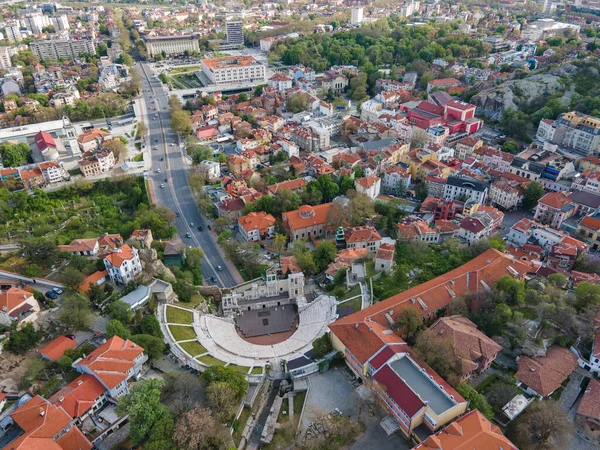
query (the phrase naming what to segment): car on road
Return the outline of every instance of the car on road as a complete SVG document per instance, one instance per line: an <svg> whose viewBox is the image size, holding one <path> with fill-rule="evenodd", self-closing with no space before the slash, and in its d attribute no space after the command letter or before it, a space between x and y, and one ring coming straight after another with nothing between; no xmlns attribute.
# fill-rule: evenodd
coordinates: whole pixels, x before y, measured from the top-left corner
<svg viewBox="0 0 600 450"><path fill-rule="evenodd" d="M190 226L193 227L194 225L194 223L192 222L190 222Z"/></svg>
<svg viewBox="0 0 600 450"><path fill-rule="evenodd" d="M55 287L57 288L53 288L52 291L59 295L60 295L64 292L63 291L62 289Z"/></svg>
<svg viewBox="0 0 600 450"><path fill-rule="evenodd" d="M165 188L165 185L164 184L160 184L160 188L163 189Z"/></svg>
<svg viewBox="0 0 600 450"><path fill-rule="evenodd" d="M222 266L218 265L217 268L218 271L222 271L223 270Z"/></svg>
<svg viewBox="0 0 600 450"><path fill-rule="evenodd" d="M203 227L201 226L199 226L197 227L198 231L203 231Z"/></svg>
<svg viewBox="0 0 600 450"><path fill-rule="evenodd" d="M211 276L210 281L216 283L217 281L217 280L215 276Z"/></svg>
<svg viewBox="0 0 600 450"><path fill-rule="evenodd" d="M169 146L173 147L174 145L174 143L170 143Z"/></svg>
<svg viewBox="0 0 600 450"><path fill-rule="evenodd" d="M186 238L191 238L191 233L189 232L186 233Z"/></svg>
<svg viewBox="0 0 600 450"><path fill-rule="evenodd" d="M157 170L156 168L156 173L161 173L161 169L159 167Z"/></svg>
<svg viewBox="0 0 600 450"><path fill-rule="evenodd" d="M168 182L168 178L165 178L164 181L167 182Z"/></svg>
<svg viewBox="0 0 600 450"><path fill-rule="evenodd" d="M161 156L160 161L164 161L164 157L162 157Z"/></svg>
<svg viewBox="0 0 600 450"><path fill-rule="evenodd" d="M180 217L180 213L178 212L174 213L176 214L176 217Z"/></svg>
<svg viewBox="0 0 600 450"><path fill-rule="evenodd" d="M54 291L50 290L45 293L45 296L50 299L55 299L57 298L57 294Z"/></svg>
<svg viewBox="0 0 600 450"><path fill-rule="evenodd" d="M208 230L211 230L211 226L209 225L207 225Z"/></svg>
<svg viewBox="0 0 600 450"><path fill-rule="evenodd" d="M156 137L155 142L158 142L158 138L157 139Z"/></svg>

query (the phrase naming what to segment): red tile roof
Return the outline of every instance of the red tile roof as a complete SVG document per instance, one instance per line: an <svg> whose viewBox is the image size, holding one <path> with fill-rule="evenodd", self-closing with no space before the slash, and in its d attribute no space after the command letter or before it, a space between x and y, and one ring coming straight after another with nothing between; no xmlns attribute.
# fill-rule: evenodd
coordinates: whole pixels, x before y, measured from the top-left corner
<svg viewBox="0 0 600 450"><path fill-rule="evenodd" d="M416 446L411 450L512 450L518 450L518 448L503 435L499 427L493 424L482 414L477 410L473 410L463 416L433 435L429 436L426 440Z"/></svg>
<svg viewBox="0 0 600 450"><path fill-rule="evenodd" d="M365 189L368 189L375 185L379 180L380 182L380 178L375 176L368 176L355 180L355 183L357 183L362 187Z"/></svg>
<svg viewBox="0 0 600 450"><path fill-rule="evenodd" d="M393 260L395 251L395 247L391 244L382 244L376 253L376 259L391 260Z"/></svg>
<svg viewBox="0 0 600 450"><path fill-rule="evenodd" d="M105 257L113 266L117 267L121 267L124 261L128 261L133 260L134 256L132 249L127 243L119 248L110 253Z"/></svg>
<svg viewBox="0 0 600 450"><path fill-rule="evenodd" d="M550 394L560 387L562 382L577 368L577 357L568 349L556 346L552 346L548 350L545 357L531 358L527 356L522 356L518 363L518 370L516 378L542 396L546 396Z"/></svg>
<svg viewBox="0 0 600 450"><path fill-rule="evenodd" d="M113 336L107 342L96 349L86 357L80 360L76 365L88 367L104 385L111 389L128 378L128 371L135 366L135 359L143 353L144 349L136 344L129 340L124 340L117 336Z"/></svg>
<svg viewBox="0 0 600 450"><path fill-rule="evenodd" d="M556 209L560 209L565 206L570 204L574 201L562 192L554 192L544 195L539 201L539 203L542 203Z"/></svg>
<svg viewBox="0 0 600 450"><path fill-rule="evenodd" d="M107 278L108 274L106 270L102 271L97 271L85 278L83 282L79 286L77 290L81 293L84 294L89 291L92 284L97 284L97 282L103 278Z"/></svg>
<svg viewBox="0 0 600 450"><path fill-rule="evenodd" d="M40 350L40 354L45 356L49 359L53 361L57 361L63 356L65 351L69 349L75 348L77 345L74 340L69 338L65 336L60 336L48 343L45 347Z"/></svg>
<svg viewBox="0 0 600 450"><path fill-rule="evenodd" d="M269 228L274 227L276 220L271 214L268 214L262 211L260 212L252 212L244 216L239 217L238 220L239 225L245 229L247 233L254 230L258 230L262 234L267 232Z"/></svg>
<svg viewBox="0 0 600 450"><path fill-rule="evenodd" d="M350 228L345 231L345 239L347 244L359 243L366 242L381 241L382 237L374 227L366 225L368 226L362 226Z"/></svg>
<svg viewBox="0 0 600 450"><path fill-rule="evenodd" d="M577 411L577 414L592 418L600 421L600 382L592 377L589 382Z"/></svg>
<svg viewBox="0 0 600 450"><path fill-rule="evenodd" d="M314 206L304 205L297 210L283 213L282 217L284 225L292 230L296 230L318 225L324 225L327 221L327 216L332 203L323 204Z"/></svg>
<svg viewBox="0 0 600 450"><path fill-rule="evenodd" d="M52 396L49 401L56 406L60 406L73 418L80 418L93 407L97 399L106 392L105 387L95 378L89 374L83 374L70 383Z"/></svg>
<svg viewBox="0 0 600 450"><path fill-rule="evenodd" d="M448 306L453 299L463 297L469 293L477 292L486 286L491 286L505 275L521 278L532 270L531 266L520 261L515 261L511 257L493 249L488 249L487 251L465 264L447 273L373 305L363 310L340 319L329 326L337 336L339 328L347 326L354 327L355 324L377 322L387 328L390 323L386 315L394 323L403 308L410 307L416 309L421 316L433 313L442 308ZM393 311L392 315L388 314Z"/></svg>

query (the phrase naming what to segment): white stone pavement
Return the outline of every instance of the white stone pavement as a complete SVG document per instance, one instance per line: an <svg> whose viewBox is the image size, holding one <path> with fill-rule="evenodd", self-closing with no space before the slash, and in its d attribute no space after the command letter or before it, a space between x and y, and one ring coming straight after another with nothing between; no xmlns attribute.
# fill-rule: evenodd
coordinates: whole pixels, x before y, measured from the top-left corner
<svg viewBox="0 0 600 450"><path fill-rule="evenodd" d="M212 356L228 364L251 367L264 366L268 363L276 364L279 360L289 360L311 349L313 341L327 332L328 326L335 318L336 310L336 297L321 295L299 313L299 325L295 333L285 341L274 345L256 345L243 340L236 331L233 320L209 315L200 315L198 311L188 310L194 314L193 327L197 335L198 341L208 352ZM159 319L164 334L174 353L183 361L193 367L203 370L205 366L194 358L200 355L190 355L181 348L171 334L166 319L166 305L162 305L159 309ZM168 305L183 310L187 309L174 305Z"/></svg>

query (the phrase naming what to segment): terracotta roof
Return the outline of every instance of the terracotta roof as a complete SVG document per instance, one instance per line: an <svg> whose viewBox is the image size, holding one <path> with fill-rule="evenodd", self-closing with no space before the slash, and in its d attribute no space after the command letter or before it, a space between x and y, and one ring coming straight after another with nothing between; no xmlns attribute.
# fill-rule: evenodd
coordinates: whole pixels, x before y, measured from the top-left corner
<svg viewBox="0 0 600 450"><path fill-rule="evenodd" d="M14 411L10 416L13 420L25 433L10 443L5 449L10 450L84 450L93 448L91 444L76 427L71 428L65 435L55 441L54 438L71 425L71 418L63 408L52 404L38 395Z"/></svg>
<svg viewBox="0 0 600 450"><path fill-rule="evenodd" d="M355 185L356 183L358 184L365 189L368 189L375 185L379 180L380 182L380 178L375 176L369 176L361 178L355 180Z"/></svg>
<svg viewBox="0 0 600 450"><path fill-rule="evenodd" d="M49 400L52 404L60 406L73 418L79 418L92 408L99 397L106 392L105 387L93 376L89 374L82 374L66 386L52 396Z"/></svg>
<svg viewBox="0 0 600 450"><path fill-rule="evenodd" d="M352 325L363 322L377 322L387 327L390 323L386 317L391 310L394 314L391 318L394 322L401 310L406 307L411 307L417 310L421 316L433 313L439 309L447 306L455 298L463 297L469 293L478 291L486 286L491 286L503 276L508 275L518 278L522 278L524 274L531 271L530 265L514 260L510 257L494 249L490 249L463 265L445 274L407 290L353 314L340 319L329 326L332 330L338 325ZM455 295L451 295L447 288L451 288Z"/></svg>
<svg viewBox="0 0 600 450"><path fill-rule="evenodd" d="M34 168L30 170L21 170L20 172L20 176L22 180L25 180L35 178L40 178L44 176L39 168Z"/></svg>
<svg viewBox="0 0 600 450"><path fill-rule="evenodd" d="M552 346L548 350L545 357L531 358L527 356L522 356L518 363L518 370L516 378L539 394L546 397L560 387L562 382L577 368L577 357L568 349L556 346Z"/></svg>
<svg viewBox="0 0 600 450"><path fill-rule="evenodd" d="M302 188L308 184L302 177L297 179L284 181L273 185L268 186L267 188L270 194L276 194L278 190L297 190Z"/></svg>
<svg viewBox="0 0 600 450"><path fill-rule="evenodd" d="M495 357L503 348L476 328L478 327L468 319L459 315L444 317L435 322L430 328L436 337L443 339L451 339L455 355L464 362L461 365L463 374L466 374L478 367L478 362L482 356L485 360Z"/></svg>
<svg viewBox="0 0 600 450"><path fill-rule="evenodd" d="M128 378L128 371L133 368L135 364L134 360L145 351L143 348L129 340L124 340L117 336L113 336L107 342L96 349L86 357L80 360L76 365L79 366L84 366L91 370L94 374L107 388L112 389L124 380Z"/></svg>
<svg viewBox="0 0 600 450"><path fill-rule="evenodd" d="M572 199L563 193L561 192L553 192L545 195L538 201L553 208L560 209L567 205L572 204Z"/></svg>
<svg viewBox="0 0 600 450"><path fill-rule="evenodd" d="M59 360L63 356L65 351L69 349L75 348L77 345L74 340L69 338L65 336L59 336L50 342L43 348L39 352L50 360L55 361Z"/></svg>
<svg viewBox="0 0 600 450"><path fill-rule="evenodd" d="M298 210L282 213L283 224L292 230L304 229L302 228L318 225L324 225L327 221L327 216L332 203L323 204L314 206L303 205Z"/></svg>
<svg viewBox="0 0 600 450"><path fill-rule="evenodd" d="M486 227L478 218L466 217L460 223L460 227L466 230L476 234L482 232Z"/></svg>
<svg viewBox="0 0 600 450"><path fill-rule="evenodd" d="M391 260L389 261L393 260L394 256L395 248L392 244L382 244L376 253L376 259Z"/></svg>
<svg viewBox="0 0 600 450"><path fill-rule="evenodd" d="M85 132L77 138L78 142L83 144L89 142L93 140L106 138L107 137L111 134L100 129L95 128L93 129Z"/></svg>
<svg viewBox="0 0 600 450"><path fill-rule="evenodd" d="M298 273L302 272L301 268L299 266L296 260L294 255L290 256L281 257L281 263L282 267L281 270L284 275L288 273L288 272L293 273Z"/></svg>
<svg viewBox="0 0 600 450"><path fill-rule="evenodd" d="M260 212L252 212L244 216L239 217L238 220L239 225L244 228L248 232L255 230L259 230L260 233L266 233L270 227L274 227L276 220L271 214L268 214L262 211Z"/></svg>
<svg viewBox="0 0 600 450"><path fill-rule="evenodd" d="M59 245L58 247L61 251L72 252L90 252L94 250L99 240L91 238L93 239L77 239L73 240L70 244L66 245Z"/></svg>
<svg viewBox="0 0 600 450"><path fill-rule="evenodd" d="M585 391L576 414L592 418L600 421L600 381L593 378L591 378Z"/></svg>
<svg viewBox="0 0 600 450"><path fill-rule="evenodd" d="M97 284L98 281L108 276L108 274L106 270L102 271L97 271L85 278L83 282L79 286L77 290L81 293L84 294L89 291L92 284Z"/></svg>
<svg viewBox="0 0 600 450"><path fill-rule="evenodd" d="M129 261L134 258L134 254L131 248L127 243L119 248L110 253L105 257L113 266L117 267L121 267L124 261Z"/></svg>
<svg viewBox="0 0 600 450"><path fill-rule="evenodd" d="M580 225L589 229L597 231L600 230L600 219L597 218L592 216L586 216L580 223Z"/></svg>
<svg viewBox="0 0 600 450"><path fill-rule="evenodd" d="M430 449L441 450L519 450L516 446L502 434L500 428L493 424L482 414L477 410L473 410L461 417L413 448L413 450L426 450Z"/></svg>
<svg viewBox="0 0 600 450"><path fill-rule="evenodd" d="M0 294L0 310L6 308L6 312L9 312L13 310L18 307L26 301L32 299L34 299L32 294L25 290L16 287L12 287L7 290L1 293Z"/></svg>
<svg viewBox="0 0 600 450"><path fill-rule="evenodd" d="M111 234L105 233L98 238L98 244L102 247L116 248L123 243L123 239L120 234Z"/></svg>
<svg viewBox="0 0 600 450"><path fill-rule="evenodd" d="M362 242L366 242L381 241L382 237L374 227L366 225L368 226L362 226L350 228L345 231L345 239L347 244L357 243Z"/></svg>

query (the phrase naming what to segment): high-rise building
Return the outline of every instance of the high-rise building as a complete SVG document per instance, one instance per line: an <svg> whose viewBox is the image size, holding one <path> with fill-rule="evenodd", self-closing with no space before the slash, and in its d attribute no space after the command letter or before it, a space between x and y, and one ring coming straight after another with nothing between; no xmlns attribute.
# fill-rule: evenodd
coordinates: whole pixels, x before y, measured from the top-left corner
<svg viewBox="0 0 600 450"><path fill-rule="evenodd" d="M65 15L59 15L61 16L52 17L51 20L52 24L57 32L59 31L68 30L69 28L69 24L68 17Z"/></svg>
<svg viewBox="0 0 600 450"><path fill-rule="evenodd" d="M92 40L88 39L83 39L81 40L49 40L33 42L30 45L32 52L41 59L52 59L56 60L63 59L73 59L84 53L88 53L94 55L96 52L95 46Z"/></svg>
<svg viewBox="0 0 600 450"><path fill-rule="evenodd" d="M34 35L42 33L42 29L50 25L50 19L46 16L36 14L31 16L24 19L27 27Z"/></svg>
<svg viewBox="0 0 600 450"><path fill-rule="evenodd" d="M12 57L11 47L0 47L0 69L6 69L12 66L11 55Z"/></svg>
<svg viewBox="0 0 600 450"><path fill-rule="evenodd" d="M226 24L227 43L230 45L243 45L244 43L243 29L241 21L228 21Z"/></svg>
<svg viewBox="0 0 600 450"><path fill-rule="evenodd" d="M350 21L352 25L359 25L363 20L363 16L364 8L362 7L353 7L351 11L351 21Z"/></svg>
<svg viewBox="0 0 600 450"><path fill-rule="evenodd" d="M5 32L7 40L12 43L17 42L21 42L23 38L18 24L14 24L10 25L5 26Z"/></svg>

